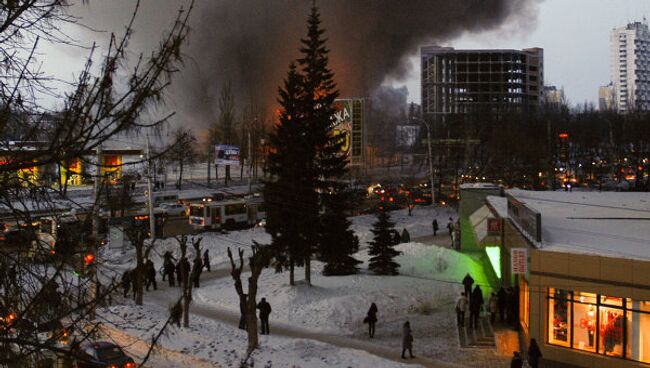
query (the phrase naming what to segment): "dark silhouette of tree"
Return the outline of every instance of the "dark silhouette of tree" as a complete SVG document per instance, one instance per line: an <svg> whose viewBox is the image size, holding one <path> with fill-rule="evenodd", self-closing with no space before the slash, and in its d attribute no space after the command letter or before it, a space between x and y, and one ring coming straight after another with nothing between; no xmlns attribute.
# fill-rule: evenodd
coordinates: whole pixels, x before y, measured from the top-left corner
<svg viewBox="0 0 650 368"><path fill-rule="evenodd" d="M381 207L377 214L377 221L373 226L372 232L374 236L373 240L370 244L369 254L371 257L369 261L369 269L375 273L381 275L398 275L399 264L392 260L401 253L393 248L396 244L393 238L394 224L390 220L388 212Z"/></svg>

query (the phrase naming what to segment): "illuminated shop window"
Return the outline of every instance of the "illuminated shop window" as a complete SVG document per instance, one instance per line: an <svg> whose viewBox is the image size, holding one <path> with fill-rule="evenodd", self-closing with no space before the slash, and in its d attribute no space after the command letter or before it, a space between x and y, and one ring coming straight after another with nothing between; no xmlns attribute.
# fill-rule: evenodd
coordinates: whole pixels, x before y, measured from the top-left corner
<svg viewBox="0 0 650 368"><path fill-rule="evenodd" d="M548 296L548 343L579 350L646 363L650 363L650 301L639 301L626 298L600 295L578 291L572 291L550 288Z"/></svg>

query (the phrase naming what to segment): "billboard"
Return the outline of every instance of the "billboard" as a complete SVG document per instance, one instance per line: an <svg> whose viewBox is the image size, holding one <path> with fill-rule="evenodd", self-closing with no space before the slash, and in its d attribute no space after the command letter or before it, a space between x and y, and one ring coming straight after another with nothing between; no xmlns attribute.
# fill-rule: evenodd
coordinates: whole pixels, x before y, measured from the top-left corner
<svg viewBox="0 0 650 368"><path fill-rule="evenodd" d="M527 248L511 248L511 274L526 274L528 270L527 263Z"/></svg>
<svg viewBox="0 0 650 368"><path fill-rule="evenodd" d="M364 99L355 98L353 99L338 99L334 101L335 112L332 118L334 126L333 129L335 136L340 136L343 141L341 150L343 155L349 157L351 166L358 166L363 164L365 148L365 126Z"/></svg>
<svg viewBox="0 0 650 368"><path fill-rule="evenodd" d="M507 207L508 215L515 223L519 227L521 231L528 235L531 239L537 242L542 242L541 214L525 205L525 204L508 194L507 197Z"/></svg>
<svg viewBox="0 0 650 368"><path fill-rule="evenodd" d="M417 142L418 138L420 134L420 125L400 125L396 127L396 143L397 147L407 148L411 148L415 146Z"/></svg>
<svg viewBox="0 0 650 368"><path fill-rule="evenodd" d="M215 145L215 165L225 165L240 166L240 151L239 147L235 146L227 145Z"/></svg>

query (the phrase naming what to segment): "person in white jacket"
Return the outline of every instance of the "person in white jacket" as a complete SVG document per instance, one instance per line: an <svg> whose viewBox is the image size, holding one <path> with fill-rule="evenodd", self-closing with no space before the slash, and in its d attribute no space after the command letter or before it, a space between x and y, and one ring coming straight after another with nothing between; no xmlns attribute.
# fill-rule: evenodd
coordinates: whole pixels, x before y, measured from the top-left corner
<svg viewBox="0 0 650 368"><path fill-rule="evenodd" d="M467 308L468 302L467 296L466 296L464 292L461 292L461 294L456 300L456 304L455 308L457 316L457 325L460 327L464 327L465 316L465 312Z"/></svg>

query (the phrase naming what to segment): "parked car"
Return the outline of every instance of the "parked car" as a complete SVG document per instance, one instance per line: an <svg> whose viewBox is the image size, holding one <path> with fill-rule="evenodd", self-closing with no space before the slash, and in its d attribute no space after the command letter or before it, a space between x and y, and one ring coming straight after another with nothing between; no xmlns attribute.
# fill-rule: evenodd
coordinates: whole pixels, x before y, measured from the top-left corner
<svg viewBox="0 0 650 368"><path fill-rule="evenodd" d="M160 208L164 210L168 216L185 216L186 214L186 208L184 205L176 203L174 204L170 204L164 203L160 205Z"/></svg>
<svg viewBox="0 0 650 368"><path fill-rule="evenodd" d="M119 346L109 342L97 342L95 343L86 343L79 348L78 357L76 364L76 368L104 368L108 367L123 368L135 368L136 366L133 359L125 354Z"/></svg>

